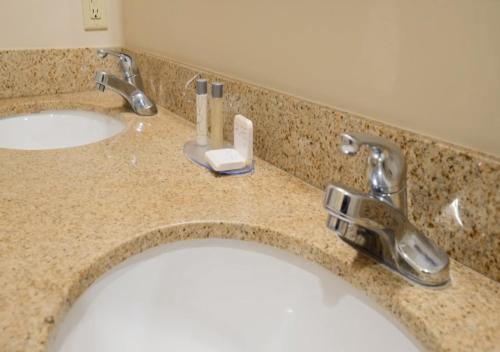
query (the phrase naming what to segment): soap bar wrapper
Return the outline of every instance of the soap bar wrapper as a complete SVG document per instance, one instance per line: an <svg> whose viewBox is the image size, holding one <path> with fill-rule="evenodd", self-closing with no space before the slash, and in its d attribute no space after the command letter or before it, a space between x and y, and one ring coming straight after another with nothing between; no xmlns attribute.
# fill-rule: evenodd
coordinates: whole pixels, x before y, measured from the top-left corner
<svg viewBox="0 0 500 352"><path fill-rule="evenodd" d="M243 115L237 114L234 119L234 149L244 158L245 162L245 166L252 164L253 160L253 125L252 121L246 118Z"/></svg>

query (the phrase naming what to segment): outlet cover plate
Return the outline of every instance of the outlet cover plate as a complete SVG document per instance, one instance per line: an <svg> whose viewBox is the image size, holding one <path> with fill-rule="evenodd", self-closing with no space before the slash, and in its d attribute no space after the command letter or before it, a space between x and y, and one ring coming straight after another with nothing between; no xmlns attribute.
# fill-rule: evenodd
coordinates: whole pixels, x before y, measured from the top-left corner
<svg viewBox="0 0 500 352"><path fill-rule="evenodd" d="M106 30L108 27L106 12L105 7L105 0L82 0L83 15L84 23L84 28L86 31L99 30Z"/></svg>

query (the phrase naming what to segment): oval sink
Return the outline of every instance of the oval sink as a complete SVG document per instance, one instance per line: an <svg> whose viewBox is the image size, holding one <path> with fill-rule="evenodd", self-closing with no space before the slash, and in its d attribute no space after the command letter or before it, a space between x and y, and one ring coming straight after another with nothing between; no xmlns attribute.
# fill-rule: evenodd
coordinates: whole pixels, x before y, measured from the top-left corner
<svg viewBox="0 0 500 352"><path fill-rule="evenodd" d="M45 111L47 112L19 115L0 119L0 148L16 149L21 150L39 150L56 149L72 147L88 144L103 140L111 137L122 131L125 127L123 123L116 119L100 113L81 111Z"/></svg>
<svg viewBox="0 0 500 352"><path fill-rule="evenodd" d="M181 242L160 246L133 257L104 275L81 296L73 306L57 331L50 350L70 352L86 351L179 351L188 352L215 351L219 352L282 351L419 351L417 345L407 336L395 321L362 293L319 265L277 249L258 244L231 240L201 240Z"/></svg>

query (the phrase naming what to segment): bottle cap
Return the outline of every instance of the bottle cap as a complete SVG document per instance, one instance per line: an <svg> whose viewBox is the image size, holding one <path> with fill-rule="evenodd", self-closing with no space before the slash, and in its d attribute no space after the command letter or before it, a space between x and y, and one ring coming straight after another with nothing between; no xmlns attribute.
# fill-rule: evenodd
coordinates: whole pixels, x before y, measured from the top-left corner
<svg viewBox="0 0 500 352"><path fill-rule="evenodd" d="M215 98L222 98L223 96L223 83L219 82L216 82L212 83L212 91L211 89L212 97Z"/></svg>
<svg viewBox="0 0 500 352"><path fill-rule="evenodd" d="M208 90L208 83L206 79L197 79L196 82L196 94L198 95L202 95L207 94Z"/></svg>

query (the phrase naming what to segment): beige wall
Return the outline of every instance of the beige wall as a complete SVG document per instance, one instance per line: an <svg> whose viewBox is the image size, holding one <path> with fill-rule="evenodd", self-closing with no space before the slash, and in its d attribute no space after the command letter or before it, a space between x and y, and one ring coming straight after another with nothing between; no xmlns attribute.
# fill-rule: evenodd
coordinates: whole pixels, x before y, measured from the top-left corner
<svg viewBox="0 0 500 352"><path fill-rule="evenodd" d="M174 59L218 71L238 78L351 111L445 140L500 155L500 0L266 0L241 1L229 0L124 0L125 46L163 54Z"/></svg>
<svg viewBox="0 0 500 352"><path fill-rule="evenodd" d="M122 13L122 0L106 0L108 21L108 31L85 32L83 28L82 5L81 0L0 0L0 49L51 48L67 48L93 46L121 46L123 42Z"/></svg>

